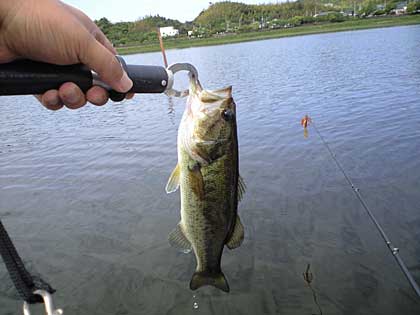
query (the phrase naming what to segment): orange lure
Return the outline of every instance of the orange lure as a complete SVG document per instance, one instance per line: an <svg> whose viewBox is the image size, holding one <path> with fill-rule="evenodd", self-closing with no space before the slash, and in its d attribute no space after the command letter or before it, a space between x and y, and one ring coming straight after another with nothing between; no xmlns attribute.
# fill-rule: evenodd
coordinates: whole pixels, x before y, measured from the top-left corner
<svg viewBox="0 0 420 315"><path fill-rule="evenodd" d="M308 115L304 115L306 116L301 120L301 124L304 128L308 128L307 127L311 122L312 124L312 120Z"/></svg>

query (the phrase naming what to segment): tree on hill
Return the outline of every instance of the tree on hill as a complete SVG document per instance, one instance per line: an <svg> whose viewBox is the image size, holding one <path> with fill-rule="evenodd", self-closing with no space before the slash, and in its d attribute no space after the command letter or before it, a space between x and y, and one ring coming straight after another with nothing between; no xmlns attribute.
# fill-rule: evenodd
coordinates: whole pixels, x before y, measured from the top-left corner
<svg viewBox="0 0 420 315"><path fill-rule="evenodd" d="M238 2L232 2L226 1L210 4L208 8L204 10L191 22L181 23L180 21L159 16L146 16L134 22L126 22L112 23L105 18L95 21L102 30L115 45L126 45L153 42L157 40L156 27L172 26L179 29L180 34L185 36L189 30L193 30L196 36L210 36L217 33L232 32L244 32L257 31L264 28L271 28L292 27L307 23L340 22L349 19L340 12L345 11L366 15L374 15L389 14L399 0L297 0L278 3L251 5ZM410 1L408 12L414 15L420 8L418 2ZM323 13L317 17L313 15Z"/></svg>
<svg viewBox="0 0 420 315"><path fill-rule="evenodd" d="M232 2L225 2L220 2L213 4L212 3L208 9L202 11L194 21L194 24L200 25L215 26L219 24L224 23L227 21L234 22L239 22L242 18L242 22L249 21L249 16L251 12L251 6L242 3Z"/></svg>
<svg viewBox="0 0 420 315"><path fill-rule="evenodd" d="M393 10L395 9L397 5L397 1L391 1L387 3L385 7L384 11L388 14Z"/></svg>
<svg viewBox="0 0 420 315"><path fill-rule="evenodd" d="M100 19L95 21L95 22L100 29L105 33L108 33L111 27L112 27L112 23L106 18L104 17Z"/></svg>
<svg viewBox="0 0 420 315"><path fill-rule="evenodd" d="M183 23L177 20L169 19L158 15L154 16L147 16L143 18L139 19L135 22L134 21L134 26L135 30L140 31L148 32L156 30L157 27L173 26L178 29L183 27Z"/></svg>
<svg viewBox="0 0 420 315"><path fill-rule="evenodd" d="M111 23L107 18L102 18L96 21L94 21L115 46L135 44L157 41L157 36L156 31L157 27L172 26L179 29L181 34L182 33L186 34L187 30L192 29L192 25L188 23L182 23L178 20L168 19L159 15L155 16L147 16L134 22L125 22Z"/></svg>
<svg viewBox="0 0 420 315"><path fill-rule="evenodd" d="M408 3L407 8L407 13L412 14L414 14L418 12L416 11L420 11L420 1L414 1L416 2L412 2Z"/></svg>
<svg viewBox="0 0 420 315"><path fill-rule="evenodd" d="M291 19L297 16L311 17L321 11L335 11L339 12L341 7L338 5L339 1L335 1L338 7L325 6L325 2L331 4L329 0L298 0L291 2L286 2L271 4L249 5L238 2L231 2L225 1L212 4L205 10L203 10L193 22L197 26L213 29L226 29L233 25L238 28L244 28L245 25L251 25L256 22L264 24L264 22L276 19L280 19L284 20ZM346 1L350 4L350 0L341 0ZM352 0L355 1L362 1L360 0Z"/></svg>

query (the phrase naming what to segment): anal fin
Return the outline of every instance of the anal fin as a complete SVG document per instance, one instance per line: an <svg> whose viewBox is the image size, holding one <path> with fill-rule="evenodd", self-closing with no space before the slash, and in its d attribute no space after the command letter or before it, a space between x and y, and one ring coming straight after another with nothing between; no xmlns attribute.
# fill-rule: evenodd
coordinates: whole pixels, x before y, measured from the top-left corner
<svg viewBox="0 0 420 315"><path fill-rule="evenodd" d="M177 227L170 233L168 239L171 246L181 250L184 251L191 251L192 247L190 242L185 235L182 229L181 223L178 223Z"/></svg>

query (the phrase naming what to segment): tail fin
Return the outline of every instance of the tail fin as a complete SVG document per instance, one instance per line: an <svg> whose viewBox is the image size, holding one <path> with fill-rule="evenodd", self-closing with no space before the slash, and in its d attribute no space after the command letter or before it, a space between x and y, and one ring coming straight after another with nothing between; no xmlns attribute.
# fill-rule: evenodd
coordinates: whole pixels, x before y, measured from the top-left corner
<svg viewBox="0 0 420 315"><path fill-rule="evenodd" d="M205 272L196 272L194 273L190 282L190 288L191 290L195 290L203 286L207 285L211 285L225 292L229 292L230 290L228 283L223 273L222 272L218 273L211 273L207 272L203 271Z"/></svg>

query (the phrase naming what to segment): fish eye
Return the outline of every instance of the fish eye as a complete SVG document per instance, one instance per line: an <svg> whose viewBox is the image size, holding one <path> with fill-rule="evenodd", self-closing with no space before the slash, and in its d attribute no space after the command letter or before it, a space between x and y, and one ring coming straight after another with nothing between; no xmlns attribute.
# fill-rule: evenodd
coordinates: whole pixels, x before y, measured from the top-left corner
<svg viewBox="0 0 420 315"><path fill-rule="evenodd" d="M222 114L222 118L226 121L232 121L234 119L234 115L233 111L229 109L224 109L226 110L223 110Z"/></svg>

